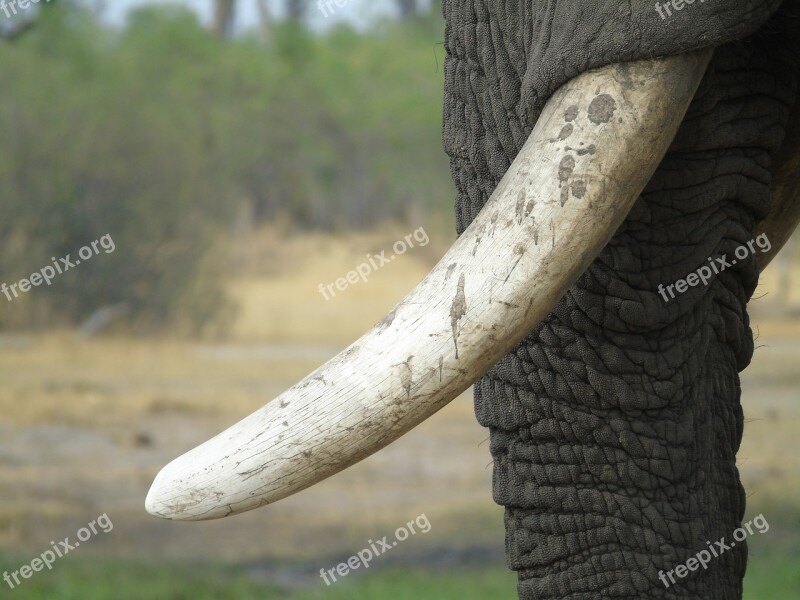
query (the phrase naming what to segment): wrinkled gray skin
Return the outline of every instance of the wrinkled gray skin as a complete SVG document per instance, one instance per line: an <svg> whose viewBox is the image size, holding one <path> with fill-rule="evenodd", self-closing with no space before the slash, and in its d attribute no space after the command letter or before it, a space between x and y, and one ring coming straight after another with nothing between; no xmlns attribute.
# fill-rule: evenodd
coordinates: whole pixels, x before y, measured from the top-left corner
<svg viewBox="0 0 800 600"><path fill-rule="evenodd" d="M479 422L490 429L495 501L505 506L508 565L518 573L520 599L671 598L740 599L747 552L743 542L666 589L658 577L724 536L728 542L744 516L745 496L734 461L744 428L738 373L750 363L754 344L745 306L756 285L759 271L752 256L722 273L707 286L698 286L666 304L657 291L658 284L669 284L752 239L753 228L770 211L773 157L784 140L788 120L797 118L799 11L797 2L721 0L697 1L662 21L650 0L444 0L447 49L443 138L457 188L456 213L459 234L477 214L524 143L547 99L560 85L583 71L610 63L678 53L709 46L717 47L707 74L668 155L612 241L540 326L475 385L475 405Z"/></svg>

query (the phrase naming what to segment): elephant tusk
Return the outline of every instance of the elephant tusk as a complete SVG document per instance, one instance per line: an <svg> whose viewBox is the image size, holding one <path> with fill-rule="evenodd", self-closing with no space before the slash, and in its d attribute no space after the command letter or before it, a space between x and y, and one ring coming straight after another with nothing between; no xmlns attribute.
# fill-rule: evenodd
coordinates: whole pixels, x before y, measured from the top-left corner
<svg viewBox="0 0 800 600"><path fill-rule="evenodd" d="M612 237L665 154L705 73L712 49L671 57L609 66L579 75L552 96L525 144L479 215L425 279L375 327L330 361L253 414L167 465L157 476L146 499L146 509L155 516L181 520L203 520L223 517L269 504L319 482L383 448L438 411L482 375L541 321Z"/></svg>

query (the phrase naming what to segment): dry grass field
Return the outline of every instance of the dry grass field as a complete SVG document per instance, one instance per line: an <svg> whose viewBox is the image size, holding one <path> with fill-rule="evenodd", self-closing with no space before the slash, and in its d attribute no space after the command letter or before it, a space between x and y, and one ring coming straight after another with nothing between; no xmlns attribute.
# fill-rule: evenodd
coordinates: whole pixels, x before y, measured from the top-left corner
<svg viewBox="0 0 800 600"><path fill-rule="evenodd" d="M114 521L114 532L93 540L85 555L248 562L264 577L293 580L269 561L303 561L316 569L363 547L367 539L387 534L424 511L433 526L430 533L407 541L396 554L429 558L447 548L462 557L476 552L497 562L502 558L502 512L491 502L491 469L486 433L476 424L468 393L397 443L338 476L271 507L219 522L187 524L160 522L143 513L143 499L154 475L166 462L254 410L343 348L385 314L427 271L450 241L430 231L431 244L414 249L326 302L317 286L345 275L368 255L387 249L408 232L400 229L340 238L319 234L287 237L278 233L262 234L241 258L246 267L230 289L240 308L234 327L226 339L202 341L108 337L85 339L70 331L0 338L0 551L32 557L104 512ZM800 548L800 310L800 276L796 261L788 311L775 300L776 273L771 265L753 303L753 327L758 336L756 356L743 378L743 401L747 423L738 462L748 493L748 515L763 512L772 526L769 532L751 541L751 558L785 556L797 563Z"/></svg>

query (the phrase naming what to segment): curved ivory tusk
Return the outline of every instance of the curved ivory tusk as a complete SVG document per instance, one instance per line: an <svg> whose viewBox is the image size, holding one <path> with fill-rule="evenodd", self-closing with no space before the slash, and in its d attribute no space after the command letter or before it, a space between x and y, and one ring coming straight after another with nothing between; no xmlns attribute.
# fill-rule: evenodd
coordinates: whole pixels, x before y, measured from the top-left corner
<svg viewBox="0 0 800 600"><path fill-rule="evenodd" d="M493 365L543 319L613 235L666 152L705 71L712 50L667 58L615 65L585 73L563 86L549 101L531 135L483 210L427 277L379 324L332 360L250 416L166 466L156 478L145 504L149 513L170 519L197 520L224 517L277 501L342 470L386 446L446 405Z"/></svg>

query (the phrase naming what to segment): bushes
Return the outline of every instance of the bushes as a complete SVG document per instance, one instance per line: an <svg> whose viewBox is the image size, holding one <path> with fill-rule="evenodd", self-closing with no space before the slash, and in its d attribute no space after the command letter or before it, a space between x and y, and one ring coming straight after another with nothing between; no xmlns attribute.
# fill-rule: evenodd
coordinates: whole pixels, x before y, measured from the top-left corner
<svg viewBox="0 0 800 600"><path fill-rule="evenodd" d="M434 38L413 26L385 25L383 35L363 35L344 28L320 38L294 26L278 26L269 48L250 37L224 43L212 37L191 13L176 7L142 9L133 13L126 28L117 32L98 25L87 13L65 6L42 14L43 21L13 43L0 45L0 281L12 282L108 233L118 248L64 275L51 285L9 304L0 296L0 327L74 323L104 306L125 303L133 322L143 329L193 329L213 325L224 307L224 275L234 269L223 250L242 214L264 221L288 216L296 226L322 228L367 227L386 219L402 218L412 210L449 211L453 194L440 141L441 67L436 70Z"/></svg>

